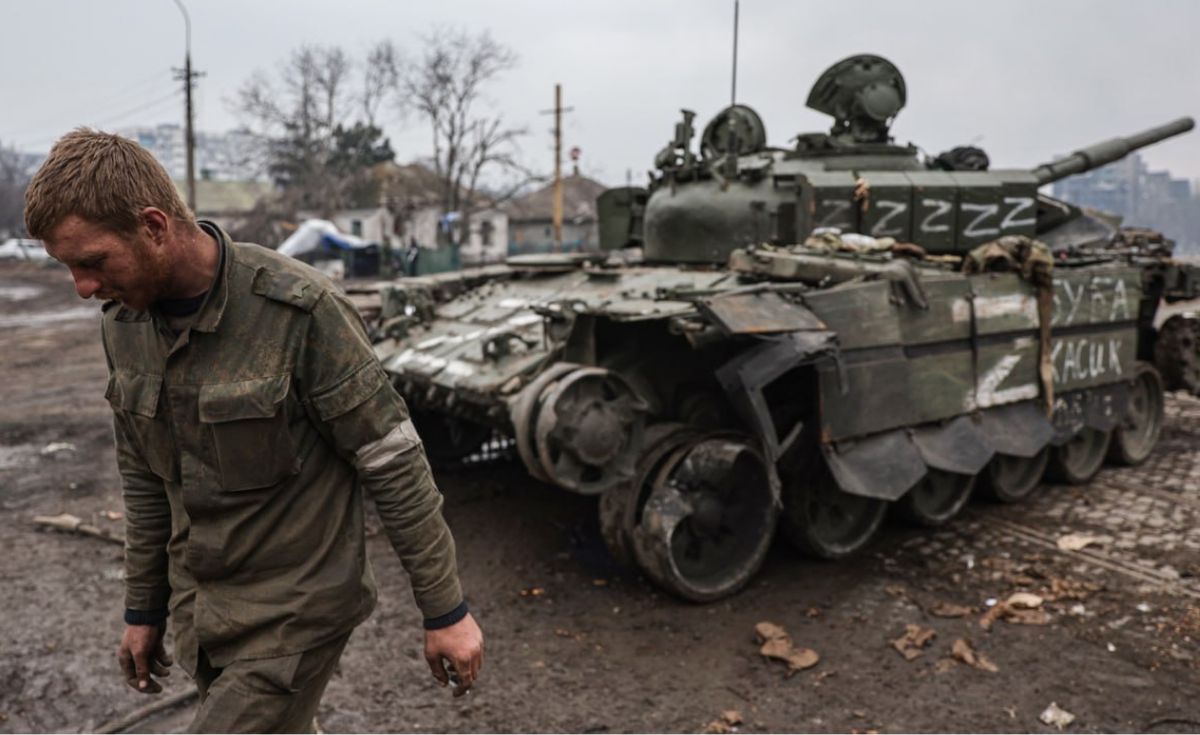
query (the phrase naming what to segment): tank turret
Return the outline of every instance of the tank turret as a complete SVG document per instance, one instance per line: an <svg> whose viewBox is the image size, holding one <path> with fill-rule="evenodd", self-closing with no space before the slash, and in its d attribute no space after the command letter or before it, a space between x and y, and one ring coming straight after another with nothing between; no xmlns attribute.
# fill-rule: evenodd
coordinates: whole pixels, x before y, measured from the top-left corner
<svg viewBox="0 0 1200 735"><path fill-rule="evenodd" d="M818 227L913 242L936 254L960 254L1005 234L1043 237L1055 248L1094 243L1112 236L1112 228L1089 227L1083 212L1038 193L1039 186L1118 160L1133 151L1193 129L1192 118L1182 118L1131 136L1105 141L1032 169L991 169L987 154L976 148L958 148L926 161L915 146L894 144L890 127L906 101L906 83L897 68L881 56L861 55L842 60L823 73L808 95L807 105L835 118L830 132L798 134L791 149L769 146L763 121L749 106L738 104L721 111L705 127L698 156L691 151L692 113L686 110L672 142L658 157L644 211L642 241L646 259L653 262L724 264L736 248L757 244L786 245L802 241Z"/></svg>

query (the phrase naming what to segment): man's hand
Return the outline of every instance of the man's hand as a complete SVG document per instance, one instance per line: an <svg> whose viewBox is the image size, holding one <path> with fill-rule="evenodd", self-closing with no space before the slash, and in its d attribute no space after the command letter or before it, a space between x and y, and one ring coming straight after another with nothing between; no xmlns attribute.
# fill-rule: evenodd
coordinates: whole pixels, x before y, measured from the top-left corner
<svg viewBox="0 0 1200 735"><path fill-rule="evenodd" d="M457 677L456 686L453 693L455 697L461 696L469 690L479 674L483 661L483 635L473 617L468 613L462 620L448 627L435 630L427 630L425 636L425 657L434 677L443 687L452 681L443 662L443 658L449 663Z"/></svg>
<svg viewBox="0 0 1200 735"><path fill-rule="evenodd" d="M173 661L164 646L165 625L127 625L117 652L118 661L128 685L142 693L150 694L162 692L162 687L151 675L158 677L167 677Z"/></svg>

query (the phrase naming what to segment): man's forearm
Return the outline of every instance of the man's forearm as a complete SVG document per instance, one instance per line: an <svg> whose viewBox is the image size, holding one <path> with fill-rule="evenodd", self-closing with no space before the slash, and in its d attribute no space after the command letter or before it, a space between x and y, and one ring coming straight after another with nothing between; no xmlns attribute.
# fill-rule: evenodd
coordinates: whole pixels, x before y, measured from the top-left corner
<svg viewBox="0 0 1200 735"><path fill-rule="evenodd" d="M148 469L132 449L127 437L123 436L118 422L117 433L117 456L122 482L125 511L125 608L150 613L165 610L170 595L167 547L171 533L171 510L163 482Z"/></svg>
<svg viewBox="0 0 1200 735"><path fill-rule="evenodd" d="M454 540L442 515L442 497L435 484L421 445L410 420L406 420L385 437L361 448L354 459L364 486L373 498L389 539L411 579L414 596L427 622L455 612L463 600L457 569Z"/></svg>

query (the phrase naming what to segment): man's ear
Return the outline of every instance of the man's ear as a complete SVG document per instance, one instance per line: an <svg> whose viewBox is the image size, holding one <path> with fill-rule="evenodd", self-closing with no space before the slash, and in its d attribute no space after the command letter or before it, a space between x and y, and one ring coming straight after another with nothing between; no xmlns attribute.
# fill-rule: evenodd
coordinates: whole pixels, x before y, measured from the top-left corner
<svg viewBox="0 0 1200 735"><path fill-rule="evenodd" d="M171 231L171 218L161 210L155 207L144 207L141 212L142 224L151 240L157 245L162 246L166 241Z"/></svg>

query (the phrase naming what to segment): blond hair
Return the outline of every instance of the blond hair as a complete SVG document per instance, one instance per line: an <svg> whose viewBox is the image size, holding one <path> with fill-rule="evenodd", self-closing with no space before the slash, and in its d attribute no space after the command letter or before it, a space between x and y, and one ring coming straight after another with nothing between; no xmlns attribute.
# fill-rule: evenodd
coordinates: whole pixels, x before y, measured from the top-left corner
<svg viewBox="0 0 1200 735"><path fill-rule="evenodd" d="M57 141L44 162L27 187L25 199L25 224L30 236L43 239L67 217L74 215L119 234L133 234L140 225L142 209L149 206L156 207L177 221L194 225L195 219L162 165L144 148L133 141L117 135L78 127Z"/></svg>

